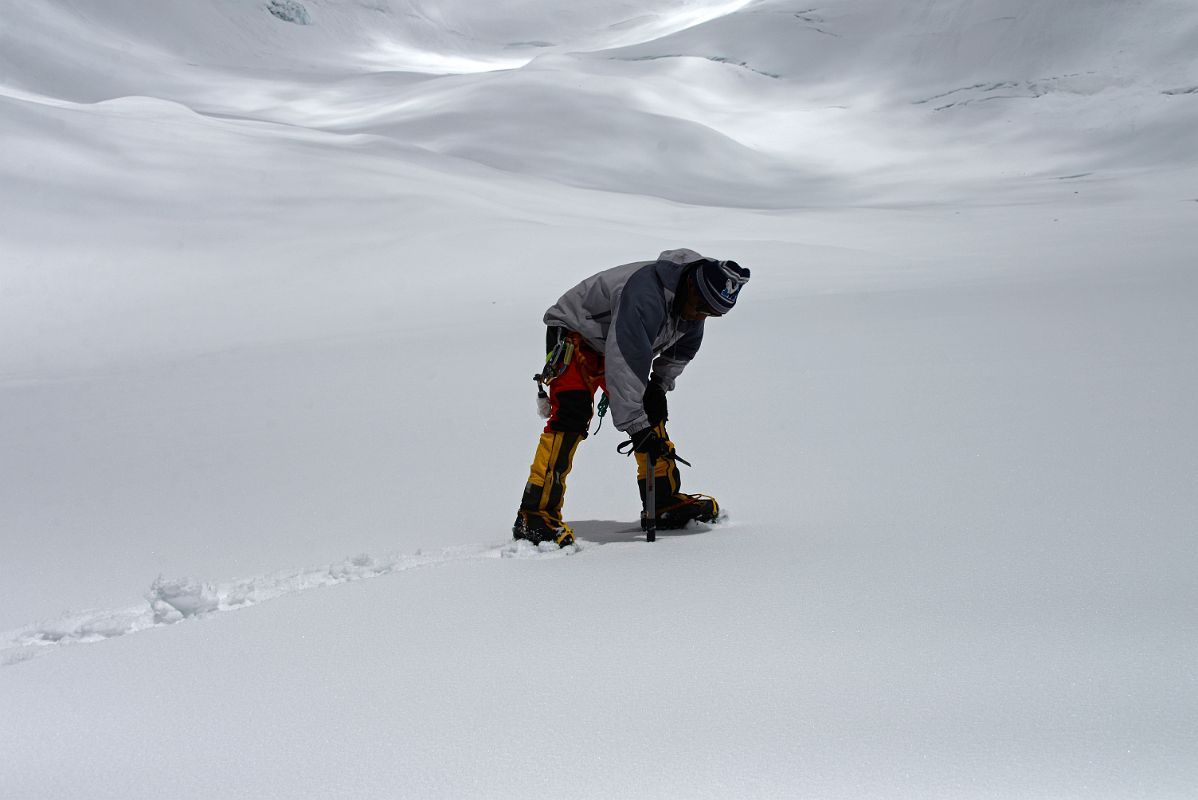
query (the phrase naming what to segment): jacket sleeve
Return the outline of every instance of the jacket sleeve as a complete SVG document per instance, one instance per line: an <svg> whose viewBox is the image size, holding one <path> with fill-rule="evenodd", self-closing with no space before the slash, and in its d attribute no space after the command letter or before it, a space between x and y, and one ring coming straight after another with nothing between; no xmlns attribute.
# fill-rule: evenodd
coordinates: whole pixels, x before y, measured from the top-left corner
<svg viewBox="0 0 1198 800"><path fill-rule="evenodd" d="M704 327L703 321L699 321L683 334L676 343L668 348L653 362L651 380L668 392L675 388L675 380L697 353L703 339Z"/></svg>
<svg viewBox="0 0 1198 800"><path fill-rule="evenodd" d="M652 269L642 269L628 279L615 306L606 344L606 385L612 412L613 423L621 431L632 433L650 426L643 407L643 397L653 363L653 344L666 321L666 304L663 290Z"/></svg>

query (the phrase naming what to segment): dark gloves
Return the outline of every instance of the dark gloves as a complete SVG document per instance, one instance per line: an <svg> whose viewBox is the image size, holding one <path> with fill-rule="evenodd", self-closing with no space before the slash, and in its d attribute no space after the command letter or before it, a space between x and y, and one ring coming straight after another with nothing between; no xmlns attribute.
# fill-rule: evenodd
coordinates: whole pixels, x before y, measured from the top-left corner
<svg viewBox="0 0 1198 800"><path fill-rule="evenodd" d="M617 451L628 456L635 452L646 454L651 460L656 461L666 458L690 466L690 462L680 457L669 442L658 435L652 426L630 434L630 439L617 446Z"/></svg>
<svg viewBox="0 0 1198 800"><path fill-rule="evenodd" d="M672 452L668 442L660 437L652 428L647 428L630 435L634 451L645 454L654 460L659 460Z"/></svg>
<svg viewBox="0 0 1198 800"><path fill-rule="evenodd" d="M657 383L650 381L643 396L643 406L651 426L655 427L661 423L668 420L667 398L664 389Z"/></svg>

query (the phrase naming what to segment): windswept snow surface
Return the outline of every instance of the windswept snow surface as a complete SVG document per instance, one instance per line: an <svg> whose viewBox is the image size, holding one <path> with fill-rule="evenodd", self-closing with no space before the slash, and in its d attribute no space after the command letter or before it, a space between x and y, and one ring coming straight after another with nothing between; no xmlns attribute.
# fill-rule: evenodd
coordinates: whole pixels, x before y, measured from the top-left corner
<svg viewBox="0 0 1198 800"><path fill-rule="evenodd" d="M1198 274L1197 7L1171 0L832 2L554 2L9 0L0 9L0 723L0 798L416 797L1189 798L1198 782L1198 414ZM690 462L683 488L716 494L732 520L643 542L632 468L609 424L580 448L565 507L582 543L564 552L511 544L507 535L539 428L529 376L538 368L544 307L592 271L682 245L745 263L754 275L736 311L710 323L702 351L671 397L671 433Z"/></svg>

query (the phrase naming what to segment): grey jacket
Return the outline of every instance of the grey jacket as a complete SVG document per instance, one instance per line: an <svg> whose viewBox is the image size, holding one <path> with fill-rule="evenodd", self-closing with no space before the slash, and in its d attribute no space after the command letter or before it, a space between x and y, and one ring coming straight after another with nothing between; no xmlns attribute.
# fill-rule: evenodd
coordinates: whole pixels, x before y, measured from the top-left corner
<svg viewBox="0 0 1198 800"><path fill-rule="evenodd" d="M649 380L672 392L677 378L699 349L703 336L704 322L682 320L675 302L681 282L689 267L707 259L692 250L678 249L662 252L657 261L634 262L609 269L592 276L568 291L544 315L546 325L564 327L581 335L589 345L605 356L607 389L614 424L620 430L631 434L650 426L643 407L643 396Z"/></svg>

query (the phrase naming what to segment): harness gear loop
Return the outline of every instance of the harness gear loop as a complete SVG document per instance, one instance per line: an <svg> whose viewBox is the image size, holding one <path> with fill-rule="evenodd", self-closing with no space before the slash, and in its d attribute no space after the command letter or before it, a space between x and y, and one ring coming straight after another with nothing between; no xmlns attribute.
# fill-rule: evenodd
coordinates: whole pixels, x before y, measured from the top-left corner
<svg viewBox="0 0 1198 800"><path fill-rule="evenodd" d="M545 389L551 382L564 373L574 355L575 347L564 328L558 327L557 332L557 339L552 349L547 353L545 366L542 372L534 375L533 379L537 386L537 405L540 415L544 418L549 418L551 414L551 401Z"/></svg>
<svg viewBox="0 0 1198 800"><path fill-rule="evenodd" d="M545 369L533 378L539 385L546 386L563 373L574 356L575 346L570 337L566 336L564 328L559 328L558 340L552 349L547 353Z"/></svg>

